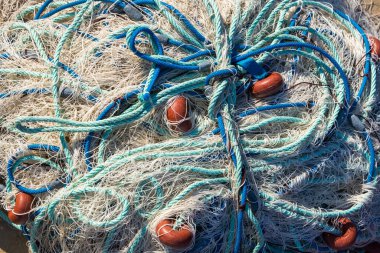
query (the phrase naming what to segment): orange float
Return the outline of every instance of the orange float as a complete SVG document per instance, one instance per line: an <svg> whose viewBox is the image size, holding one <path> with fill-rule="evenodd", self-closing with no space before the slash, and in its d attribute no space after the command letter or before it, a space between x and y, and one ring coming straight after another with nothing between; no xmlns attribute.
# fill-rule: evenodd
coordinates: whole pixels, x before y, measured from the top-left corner
<svg viewBox="0 0 380 253"><path fill-rule="evenodd" d="M374 37L370 36L368 37L371 47L371 52L372 54L378 56L376 57L380 57L380 40Z"/></svg>
<svg viewBox="0 0 380 253"><path fill-rule="evenodd" d="M166 112L166 116L172 130L180 132L187 132L191 130L192 128L192 123L190 119L189 120L190 110L190 106L187 98L183 96L179 96L175 98L174 99L174 100L170 102Z"/></svg>
<svg viewBox="0 0 380 253"><path fill-rule="evenodd" d="M14 209L13 208L14 213L19 214L23 214L27 213L31 210L32 206L32 203L34 199L35 198L31 195L23 192L20 192L16 194L16 197Z"/></svg>
<svg viewBox="0 0 380 253"><path fill-rule="evenodd" d="M253 86L252 89L252 93L254 97L259 98L263 98L271 96L281 91L284 82L281 74L277 72L274 72L270 74L265 78L256 82Z"/></svg>
<svg viewBox="0 0 380 253"><path fill-rule="evenodd" d="M164 219L157 224L156 229L156 233L159 240L164 245L177 250L184 250L188 248L192 245L194 235L191 229L188 225L183 225L177 229L173 228L175 220L171 219Z"/></svg>
<svg viewBox="0 0 380 253"><path fill-rule="evenodd" d="M342 235L336 235L329 233L323 233L322 236L327 245L331 248L338 251L343 250L345 250L349 248L355 243L357 235L357 229L355 225L350 219L346 218L341 218L337 220L341 226Z"/></svg>
<svg viewBox="0 0 380 253"><path fill-rule="evenodd" d="M14 214L12 210L11 210L9 211L8 212L8 217L11 222L18 225L22 225L26 223L28 219L28 214L24 215L18 215Z"/></svg>
<svg viewBox="0 0 380 253"><path fill-rule="evenodd" d="M34 198L32 195L26 193L20 192L16 194L15 206L14 206L13 210L9 211L8 213L8 217L13 223L21 225L21 224L25 224L28 219L29 215L28 212L30 212Z"/></svg>

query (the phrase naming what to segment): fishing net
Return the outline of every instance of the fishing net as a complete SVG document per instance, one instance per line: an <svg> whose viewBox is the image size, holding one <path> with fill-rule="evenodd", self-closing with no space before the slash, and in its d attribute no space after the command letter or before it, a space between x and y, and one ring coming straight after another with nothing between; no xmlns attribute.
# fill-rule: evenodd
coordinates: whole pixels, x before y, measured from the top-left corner
<svg viewBox="0 0 380 253"><path fill-rule="evenodd" d="M1 6L0 53L0 174L5 180L5 188L0 194L0 200L8 215L1 213L3 219L22 231L32 252L329 252L361 249L380 240L380 191L377 175L380 145L380 115L378 67L380 46L375 38L379 37L378 18L369 16L360 1L328 1L168 0L164 2L157 0L105 0L53 1L32 0L28 1L9 1ZM21 203L24 196L32 196L32 201Z"/></svg>

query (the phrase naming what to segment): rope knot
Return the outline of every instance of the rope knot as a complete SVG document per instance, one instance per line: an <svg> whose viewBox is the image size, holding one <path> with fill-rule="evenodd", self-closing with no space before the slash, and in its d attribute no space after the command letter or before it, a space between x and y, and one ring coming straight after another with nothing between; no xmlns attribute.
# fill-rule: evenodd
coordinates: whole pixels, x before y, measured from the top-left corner
<svg viewBox="0 0 380 253"><path fill-rule="evenodd" d="M137 95L139 101L143 104L148 107L152 107L153 105L153 101L149 92L144 92L139 94L138 93L138 97Z"/></svg>
<svg viewBox="0 0 380 253"><path fill-rule="evenodd" d="M241 71L243 72L247 72L253 77L256 79L261 80L268 76L268 74L265 69L258 64L252 57L250 57L236 63L239 68L240 66Z"/></svg>

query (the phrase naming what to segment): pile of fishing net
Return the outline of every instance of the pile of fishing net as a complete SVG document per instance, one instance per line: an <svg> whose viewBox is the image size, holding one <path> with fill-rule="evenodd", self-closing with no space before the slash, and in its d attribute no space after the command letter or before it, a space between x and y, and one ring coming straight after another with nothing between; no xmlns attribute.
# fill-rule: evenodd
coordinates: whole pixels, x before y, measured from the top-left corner
<svg viewBox="0 0 380 253"><path fill-rule="evenodd" d="M58 1L20 0L1 5L0 42L0 162L4 185L0 200L5 212L0 217L24 233L32 252L330 252L354 250L380 253L380 189L377 177L380 145L379 61L380 51L379 31L375 28L378 21L368 15L359 1L257 0L97 0Z"/></svg>

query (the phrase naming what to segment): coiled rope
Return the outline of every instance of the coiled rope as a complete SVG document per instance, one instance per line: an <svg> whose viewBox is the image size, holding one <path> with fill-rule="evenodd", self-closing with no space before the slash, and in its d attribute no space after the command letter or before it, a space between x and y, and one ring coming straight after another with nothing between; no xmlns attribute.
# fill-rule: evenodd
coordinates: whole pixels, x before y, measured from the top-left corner
<svg viewBox="0 0 380 253"><path fill-rule="evenodd" d="M13 75L49 79L51 88L31 88L0 93L1 100L20 96L52 96L55 116L21 116L14 120L14 130L23 134L38 134L59 133L59 147L49 144L32 144L16 153L8 162L6 191L13 194L12 186L25 193L41 197L30 212L29 221L20 227L28 238L33 252L83 251L86 243L80 244L80 236L90 233L95 251L142 252L161 248L195 252L335 252L320 236L323 232L339 236L343 233L334 221L341 217L347 217L359 224L360 218L373 203L378 188L377 175L378 152L374 148L372 128L365 122L372 121L377 109L378 68L367 33L353 19L329 5L318 1L270 0L261 6L237 1L228 25L222 16L221 7L213 0L203 0L202 4L209 19L209 28L194 23L171 4L155 0L120 1L116 0L82 0L70 2L48 0L22 10L8 29L26 30L36 48L35 52L1 52L1 62L11 61L18 56L42 60L49 68L49 73L16 68L0 68L0 74L5 77ZM63 62L65 47L79 37L95 45L87 56L107 60L104 53L123 40L122 46L149 67L145 80L105 106L94 121L82 121L63 117L62 99L77 94L82 102L96 105L112 93L104 89L93 89L74 67ZM121 153L109 154L110 144L123 128L146 123L172 100L180 96L204 106L191 116L193 125L188 133L175 133L156 121L158 136L165 136L164 140L129 149L120 146ZM60 177L38 189L28 187L15 179L15 171L24 171L23 165L32 161L60 171ZM247 95L257 82L268 78L273 71L282 71L289 86L278 94L262 99L254 98L259 105L245 102ZM320 90L315 100L286 100L286 93L291 91L290 80L306 74L301 64L308 64L311 79L318 79ZM134 22L129 25L110 32L104 40L86 31L86 24L98 16L113 16L115 10ZM188 227L190 243L181 248L165 244L155 229L163 218L176 219L174 227ZM325 190L326 185L334 185L354 196L349 204L335 199L327 206L317 206L311 195L309 206L301 192L305 188ZM56 29L64 29L51 57L46 51L41 33L29 24L47 21L58 24ZM350 37L363 53L361 61L357 62L359 71L348 71L355 66L346 60L338 41ZM345 32L316 28L313 24L322 14ZM380 238L378 234L360 232L354 247L359 247ZM280 231L289 230L284 224L289 225L291 232L278 239L272 229L282 225ZM66 138L73 133L80 137L80 145L73 146ZM344 158L350 152L347 163L331 168L331 164ZM164 29L154 25L162 18L171 28ZM285 130L288 126L288 135L279 132L271 133L268 128ZM366 165L358 171L348 168L353 164ZM170 51L174 47L182 57L173 57ZM286 174L287 178L270 178L271 170L280 177ZM275 224L288 217L295 225L289 223ZM303 129L296 137L290 129ZM206 36L201 32L210 29L214 34ZM79 87L70 87L72 80L78 82ZM162 163L154 170L149 164ZM25 21L33 13L34 21ZM202 218L202 210L209 213ZM71 23L62 25L67 18ZM86 210L90 206L96 211Z"/></svg>

